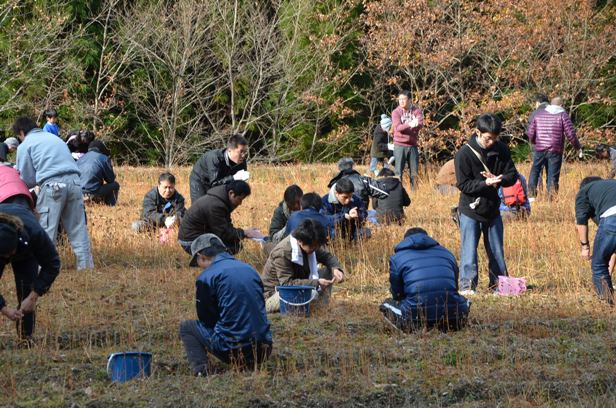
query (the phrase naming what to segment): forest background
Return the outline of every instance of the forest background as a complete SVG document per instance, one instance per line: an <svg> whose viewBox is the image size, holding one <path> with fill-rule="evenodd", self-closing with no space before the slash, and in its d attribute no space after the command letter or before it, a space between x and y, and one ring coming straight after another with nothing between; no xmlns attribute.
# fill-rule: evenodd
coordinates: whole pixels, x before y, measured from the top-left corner
<svg viewBox="0 0 616 408"><path fill-rule="evenodd" d="M345 154L362 159L369 151L371 135L381 113L391 113L398 90L408 88L427 118L420 142L424 161L441 161L449 158L468 136L478 112L495 111L505 122L504 136L518 161L528 158L529 147L523 133L537 92L562 96L587 149L599 141L616 143L616 2L567 0L409 1L389 0L220 0L134 1L112 0L4 0L0 6L0 137L10 137L10 124L19 114L33 115L43 125L42 111L51 106L58 110L63 133L79 128L91 129L112 148L115 162L130 164L178 165L193 162L204 150L221 146L231 133L243 133L251 143L251 160L277 163L331 161Z"/></svg>

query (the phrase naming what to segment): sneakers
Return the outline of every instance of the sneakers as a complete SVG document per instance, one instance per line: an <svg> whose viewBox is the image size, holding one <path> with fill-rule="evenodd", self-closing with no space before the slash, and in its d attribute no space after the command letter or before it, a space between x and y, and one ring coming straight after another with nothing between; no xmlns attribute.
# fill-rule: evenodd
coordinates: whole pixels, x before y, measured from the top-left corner
<svg viewBox="0 0 616 408"><path fill-rule="evenodd" d="M468 296L472 296L476 295L476 291L475 291L471 289L465 289L467 290L463 290L459 291L459 294L466 297Z"/></svg>

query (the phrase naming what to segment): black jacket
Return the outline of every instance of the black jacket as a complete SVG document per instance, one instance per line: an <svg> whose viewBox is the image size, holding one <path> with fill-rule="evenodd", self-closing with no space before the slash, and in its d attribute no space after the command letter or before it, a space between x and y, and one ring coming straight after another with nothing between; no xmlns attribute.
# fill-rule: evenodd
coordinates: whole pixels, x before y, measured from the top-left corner
<svg viewBox="0 0 616 408"><path fill-rule="evenodd" d="M364 203L367 209L369 205L369 198L374 197L383 198L388 195L382 192L383 189L379 187L379 183L367 176L363 176L355 170L351 169L346 169L339 172L335 177L331 179L328 185L329 189L342 178L347 178L354 184L354 195L358 196Z"/></svg>
<svg viewBox="0 0 616 408"><path fill-rule="evenodd" d="M590 218L598 225L600 220L600 216L611 207L616 206L616 180L600 180L589 183L580 189L576 196L575 209L577 225L587 225Z"/></svg>
<svg viewBox="0 0 616 408"><path fill-rule="evenodd" d="M178 236L179 240L191 242L201 235L207 233L212 233L218 236L233 254L237 253L241 248L241 241L244 237L244 231L233 226L231 219L231 213L233 209L229 200L226 186L218 186L213 188L204 196L200 198L187 210L185 215L181 222Z"/></svg>
<svg viewBox="0 0 616 408"><path fill-rule="evenodd" d="M485 170L479 159L468 146L464 145L455 156L455 163L457 186L461 193L459 203L459 212L479 222L490 222L499 216L500 200L498 194L498 186L488 186L485 181L485 177L480 174ZM480 154L488 168L495 176L503 175L501 186L506 187L512 186L517 180L517 171L513 162L508 148L504 143L497 141L487 150L480 147L476 140L476 136L472 136L468 144ZM477 202L474 209L469 205Z"/></svg>
<svg viewBox="0 0 616 408"><path fill-rule="evenodd" d="M388 148L388 144L389 140L387 132L383 130L380 124L377 124L373 132L373 138L370 155L374 158L382 159L391 157L391 152Z"/></svg>
<svg viewBox="0 0 616 408"><path fill-rule="evenodd" d="M233 175L240 170L247 170L247 165L245 160L243 163L237 164L231 161L226 154L226 149L217 149L206 152L194 165L189 178L191 189L191 199L194 201L199 198L192 193L193 185L199 185L204 196L210 188L228 183L233 180Z"/></svg>
<svg viewBox="0 0 616 408"><path fill-rule="evenodd" d="M0 204L0 212L12 215L21 219L24 225L19 237L19 241L16 253L9 258L11 259L0 258L0 276L1 276L7 263L11 262L15 275L18 276L22 271L19 270L20 261L31 258L35 258L40 267L39 273L34 280L32 288L38 295L44 295L49 289L58 275L60 270L60 258L53 243L47 234L33 214L29 207L17 204ZM0 294L0 310L6 304L4 299Z"/></svg>
<svg viewBox="0 0 616 408"><path fill-rule="evenodd" d="M379 221L387 223L394 221L400 221L404 216L404 207L409 206L411 202L410 198L399 179L395 177L386 177L378 180L381 187L390 195L385 198L373 198L372 201L373 208L376 210Z"/></svg>
<svg viewBox="0 0 616 408"><path fill-rule="evenodd" d="M186 211L184 197L176 191L174 195L168 200L164 199L158 192L158 187L155 187L144 196L142 215L143 220L154 226L159 227L164 226L165 217L176 215L182 218Z"/></svg>

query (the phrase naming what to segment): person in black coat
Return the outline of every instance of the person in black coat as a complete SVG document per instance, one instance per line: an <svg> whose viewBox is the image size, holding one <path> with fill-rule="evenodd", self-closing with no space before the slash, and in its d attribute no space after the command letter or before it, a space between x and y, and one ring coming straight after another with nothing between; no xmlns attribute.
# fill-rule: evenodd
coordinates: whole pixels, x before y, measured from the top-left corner
<svg viewBox="0 0 616 408"><path fill-rule="evenodd" d="M378 185L389 195L386 197L372 199L372 207L376 210L377 218L381 223L389 224L395 222L401 225L405 216L404 211L404 207L409 206L411 201L409 196L398 177L396 177L394 172L387 168L383 168L379 174Z"/></svg>
<svg viewBox="0 0 616 408"><path fill-rule="evenodd" d="M0 294L0 312L9 319L17 322L18 335L23 339L29 340L33 334L35 326L35 311L37 300L49 290L59 273L60 269L60 258L53 243L28 206L19 204L0 204L0 278L4 271L6 264L10 263L15 277L18 305L16 309L9 307L4 299Z"/></svg>
<svg viewBox="0 0 616 408"><path fill-rule="evenodd" d="M504 257L503 244L504 229L499 209L501 203L498 193L498 187L510 187L517 181L518 173L512 160L508 147L503 143L497 140L502 128L501 120L493 114L483 114L477 120L475 132L467 144L462 147L455 156L455 170L458 188L461 192L459 202L461 240L460 265L460 290L463 295L473 295L478 283L477 245L482 234L489 261L489 284L492 289L497 285L498 276L508 274Z"/></svg>
<svg viewBox="0 0 616 408"><path fill-rule="evenodd" d="M171 228L170 227L179 223L186 212L184 197L176 190L176 179L174 175L168 172L164 172L159 176L158 185L151 190L144 196L141 220L133 222L132 226L132 230L136 232L144 232L163 227Z"/></svg>
<svg viewBox="0 0 616 408"><path fill-rule="evenodd" d="M345 178L351 181L354 187L354 194L362 200L366 209L369 207L369 197L385 198L387 195L372 178L362 175L354 169L354 162L352 158L348 157L344 157L338 161L337 165L340 171L328 184L328 188L332 188L339 180Z"/></svg>
<svg viewBox="0 0 616 408"><path fill-rule="evenodd" d="M263 238L262 234L257 230L253 228L246 230L234 227L231 218L231 214L251 193L250 186L245 181L235 180L228 184L214 187L204 196L198 199L187 211L180 225L178 240L182 248L189 253L192 242L201 235L208 233L214 234L220 238L228 249L230 253L235 254L241 250L241 241L245 238Z"/></svg>
<svg viewBox="0 0 616 408"><path fill-rule="evenodd" d="M250 175L247 169L246 159L248 155L248 142L242 135L234 135L229 138L226 148L208 151L194 165L189 177L191 204L194 204L199 198L203 196L213 187L220 185L227 184L234 180L240 180L244 181L248 180Z"/></svg>

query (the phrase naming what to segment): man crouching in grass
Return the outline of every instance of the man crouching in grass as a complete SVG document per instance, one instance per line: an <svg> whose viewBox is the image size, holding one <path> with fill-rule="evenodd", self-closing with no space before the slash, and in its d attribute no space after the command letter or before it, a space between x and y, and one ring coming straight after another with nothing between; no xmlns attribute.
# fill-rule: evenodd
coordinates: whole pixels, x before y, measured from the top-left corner
<svg viewBox="0 0 616 408"><path fill-rule="evenodd" d="M327 234L323 225L312 219L306 219L288 236L284 239L272 250L264 267L263 280L265 291L267 313L280 312L280 297L275 290L275 286L294 285L300 285L313 286L317 294L319 302L328 302L331 293L332 285L344 281L344 274L336 257L323 248L327 240ZM326 267L318 269L319 263Z"/></svg>
<svg viewBox="0 0 616 408"><path fill-rule="evenodd" d="M196 282L196 307L199 320L185 320L180 325L180 334L190 367L195 375L204 376L208 374L208 351L224 362L237 364L241 367L251 368L268 358L272 348L272 336L269 322L266 316L262 282L259 275L253 267L237 260L229 253L220 238L213 234L203 234L193 241L191 247L192 258L189 266L198 266L203 269Z"/></svg>
<svg viewBox="0 0 616 408"><path fill-rule="evenodd" d="M461 328L466 321L471 303L463 296L458 293L458 268L455 256L432 238L421 228L411 228L405 234L404 238L395 248L395 253L390 259L390 280L392 299L386 299L380 308L386 320L398 329L409 332L414 329L436 327L442 330L456 330Z"/></svg>
<svg viewBox="0 0 616 408"><path fill-rule="evenodd" d="M582 180L576 199L575 207L577 230L581 248L581 257L586 260L590 259L590 246L588 234L588 221L591 217L598 226L593 245L591 266L593 283L598 296L613 305L613 286L610 274L614 266L614 255L616 251L616 180L604 180L599 177L587 177Z"/></svg>

